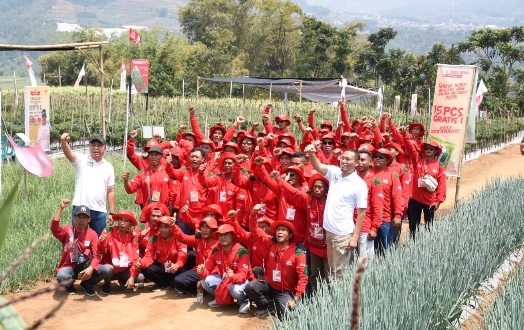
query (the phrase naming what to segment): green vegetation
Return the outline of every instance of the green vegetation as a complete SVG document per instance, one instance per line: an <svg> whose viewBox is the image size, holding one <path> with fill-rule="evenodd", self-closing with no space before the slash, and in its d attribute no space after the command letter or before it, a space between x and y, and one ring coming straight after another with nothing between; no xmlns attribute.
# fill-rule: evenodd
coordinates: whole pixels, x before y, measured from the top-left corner
<svg viewBox="0 0 524 330"><path fill-rule="evenodd" d="M453 211L436 222L431 232L424 231L417 238L416 242L410 241L403 247L395 248L383 258L372 259L363 275L360 300L361 312L360 329L445 329L461 314L461 308L476 291L480 282L491 275L511 251L515 249L524 238L524 229L521 220L524 215L521 201L524 196L524 178L502 181L498 180L489 184L466 203L460 203ZM284 321L275 321L274 329L349 329L352 296L353 268L347 270L344 280L328 285L323 284L319 286L317 295L299 305L296 311L287 315Z"/></svg>

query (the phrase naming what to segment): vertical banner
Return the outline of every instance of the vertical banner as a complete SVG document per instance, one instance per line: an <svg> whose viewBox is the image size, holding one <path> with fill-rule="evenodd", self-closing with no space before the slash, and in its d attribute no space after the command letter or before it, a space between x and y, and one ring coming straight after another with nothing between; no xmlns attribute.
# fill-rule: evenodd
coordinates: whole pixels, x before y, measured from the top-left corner
<svg viewBox="0 0 524 330"><path fill-rule="evenodd" d="M25 117L25 134L30 140L30 144L33 145L39 144L45 152L50 150L50 124L49 126L50 118L50 88L47 86L41 86L35 87L25 86L24 91Z"/></svg>
<svg viewBox="0 0 524 330"><path fill-rule="evenodd" d="M433 103L433 108L430 127L430 133L429 140L433 140L439 143L442 147L443 151L439 159L442 164L446 167L446 175L451 176L460 176L461 169L466 126L471 100L472 93L476 72L476 66L467 66L438 64Z"/></svg>
<svg viewBox="0 0 524 330"><path fill-rule="evenodd" d="M138 93L148 93L149 77L149 59L132 59L131 62L131 69L130 67L131 72L132 82Z"/></svg>
<svg viewBox="0 0 524 330"><path fill-rule="evenodd" d="M475 79L473 84L472 97L471 97L469 113L466 128L466 136L465 143L476 143L476 129L477 107L475 101L475 96L477 92L478 72L475 75Z"/></svg>
<svg viewBox="0 0 524 330"><path fill-rule="evenodd" d="M412 94L411 97L411 115L413 116L418 115L417 105L418 95L419 94Z"/></svg>
<svg viewBox="0 0 524 330"><path fill-rule="evenodd" d="M400 103L400 95L396 95L394 98L394 103L393 110L395 111L399 111Z"/></svg>

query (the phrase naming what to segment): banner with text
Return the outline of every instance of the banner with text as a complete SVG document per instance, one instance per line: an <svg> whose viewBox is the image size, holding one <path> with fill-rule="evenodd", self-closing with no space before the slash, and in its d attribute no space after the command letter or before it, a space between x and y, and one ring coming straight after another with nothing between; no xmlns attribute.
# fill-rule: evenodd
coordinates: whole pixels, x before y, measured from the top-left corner
<svg viewBox="0 0 524 330"><path fill-rule="evenodd" d="M451 176L460 176L462 161L466 126L471 103L471 99L476 70L476 66L467 66L439 64L435 86L432 115L431 119L429 140L433 140L439 143L442 147L443 151L438 160L446 167L446 175Z"/></svg>
<svg viewBox="0 0 524 330"><path fill-rule="evenodd" d="M149 59L132 59L131 62L131 69L130 67L131 72L132 82L138 93L148 93L149 77Z"/></svg>
<svg viewBox="0 0 524 330"><path fill-rule="evenodd" d="M33 145L39 144L44 151L48 151L50 147L50 90L49 86L39 86L35 87L27 86L24 88L25 118L25 135L31 140L30 144Z"/></svg>

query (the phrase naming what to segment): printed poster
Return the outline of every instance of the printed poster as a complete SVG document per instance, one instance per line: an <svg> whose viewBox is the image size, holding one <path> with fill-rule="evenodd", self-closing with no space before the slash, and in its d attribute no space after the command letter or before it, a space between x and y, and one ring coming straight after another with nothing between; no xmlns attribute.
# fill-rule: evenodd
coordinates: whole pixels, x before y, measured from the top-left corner
<svg viewBox="0 0 524 330"><path fill-rule="evenodd" d="M25 121L25 134L30 140L30 145L40 145L45 152L50 150L50 100L50 90L49 86L27 86L24 87Z"/></svg>
<svg viewBox="0 0 524 330"><path fill-rule="evenodd" d="M131 59L131 73L132 83L138 93L148 93L149 77L149 59Z"/></svg>
<svg viewBox="0 0 524 330"><path fill-rule="evenodd" d="M467 121L470 110L472 93L476 72L476 66L463 66L439 64L438 67L433 103L433 109L431 119L429 140L433 140L439 143L442 147L443 151L438 160L446 167L446 175L451 176L460 176Z"/></svg>

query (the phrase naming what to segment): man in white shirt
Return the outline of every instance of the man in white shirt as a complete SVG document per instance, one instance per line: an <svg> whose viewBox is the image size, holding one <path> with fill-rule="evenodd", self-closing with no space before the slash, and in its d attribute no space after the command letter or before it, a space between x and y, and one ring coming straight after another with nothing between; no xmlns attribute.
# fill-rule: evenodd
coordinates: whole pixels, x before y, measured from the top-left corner
<svg viewBox="0 0 524 330"><path fill-rule="evenodd" d="M47 113L45 109L43 109L41 115L41 125L38 130L37 137L37 142L41 147L43 151L49 151L50 149L50 125L48 121L47 120Z"/></svg>
<svg viewBox="0 0 524 330"><path fill-rule="evenodd" d="M350 150L346 151L339 157L340 163L340 167L322 164L316 156L316 146L310 145L305 148L305 152L309 153L309 159L314 168L322 175L329 180L329 191L324 212L323 225L326 232L328 264L335 279L341 278L343 269L349 265L353 260L353 251L357 247L359 235L364 220L367 207L367 197L368 193L366 183L360 178L355 170L356 162L359 157L358 151ZM353 219L356 207L357 214L356 225Z"/></svg>
<svg viewBox="0 0 524 330"><path fill-rule="evenodd" d="M106 140L101 136L96 136L90 139L89 154L77 154L72 151L68 143L70 137L68 133L63 133L61 137L61 144L64 154L76 168L75 189L73 203L73 213L76 206L81 205L86 205L90 210L90 226L99 236L106 225L106 198L109 205L110 217L114 214L116 201L114 186L115 179L113 166L109 162L103 158L106 150Z"/></svg>

